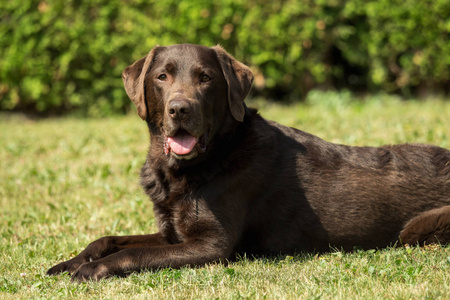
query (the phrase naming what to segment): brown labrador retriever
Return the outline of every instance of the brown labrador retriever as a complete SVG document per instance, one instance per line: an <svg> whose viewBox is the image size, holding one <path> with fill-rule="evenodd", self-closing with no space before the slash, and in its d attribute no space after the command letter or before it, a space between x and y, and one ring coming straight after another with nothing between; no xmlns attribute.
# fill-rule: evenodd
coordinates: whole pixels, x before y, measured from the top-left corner
<svg viewBox="0 0 450 300"><path fill-rule="evenodd" d="M114 275L123 276L131 272L170 267L194 266L231 259L238 253L267 255L300 251L328 251L331 246L349 250L357 246L365 249L393 245L398 242L411 244L450 243L450 151L430 145L403 145L378 147L353 147L329 143L313 135L266 120L243 104L253 81L252 71L218 46L212 48L185 44L166 47L156 47L146 56L125 69L122 76L127 94L135 104L139 115L148 125L151 140L149 152L141 173L141 181L144 189L154 203L159 232L150 235L102 237L92 243L76 257L53 267L47 272L51 275L67 271L77 280L99 279Z"/></svg>

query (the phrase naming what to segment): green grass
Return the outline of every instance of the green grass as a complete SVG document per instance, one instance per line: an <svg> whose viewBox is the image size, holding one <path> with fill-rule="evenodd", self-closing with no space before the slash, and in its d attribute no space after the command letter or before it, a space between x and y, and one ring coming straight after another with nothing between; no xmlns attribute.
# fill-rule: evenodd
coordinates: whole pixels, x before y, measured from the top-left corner
<svg viewBox="0 0 450 300"><path fill-rule="evenodd" d="M450 247L407 248L387 249L346 253L338 251L320 256L312 254L253 260L244 258L227 266L214 264L200 268L175 270L169 269L132 275L126 278L79 284L71 283L69 276L48 277L44 275L49 267L78 253L92 240L105 235L143 234L157 231L151 204L140 188L138 174L148 148L148 135L145 125L136 115L103 119L58 118L35 120L2 113L0 120L0 299L52 298L153 299L181 298L260 299L288 298L322 299L417 299L421 298L450 299ZM352 101L350 96L344 93L318 94L313 93L306 104L281 105L254 100L251 104L258 106L263 116L317 135L329 141L354 145L377 145L410 142L430 143L450 149L450 102L441 100L403 102L391 97L388 102L381 95L362 102Z"/></svg>

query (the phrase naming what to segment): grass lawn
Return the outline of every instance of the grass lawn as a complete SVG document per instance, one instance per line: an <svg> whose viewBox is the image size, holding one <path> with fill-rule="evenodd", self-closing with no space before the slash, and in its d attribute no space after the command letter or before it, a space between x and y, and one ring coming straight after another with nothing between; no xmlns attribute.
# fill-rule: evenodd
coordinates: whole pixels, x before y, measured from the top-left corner
<svg viewBox="0 0 450 300"><path fill-rule="evenodd" d="M150 202L140 188L138 174L148 147L148 134L145 125L137 115L99 119L56 118L31 120L21 116L1 113L0 121L0 299L55 298L132 299L202 298L301 299L393 299L450 299L450 247L397 248L346 253L337 251L324 255L303 254L266 259L251 260L244 258L227 266L214 264L199 268L169 269L132 275L126 278L114 278L99 282L71 283L69 275L45 277L46 270L57 262L73 257L93 240L105 235L121 235L151 233L157 230ZM312 93L307 104L282 105L253 100L252 104L260 108L261 115L289 126L294 126L333 142L354 145L377 145L409 142L429 143L450 149L450 101L436 100L403 102L391 97L387 100L381 95L362 102L352 101L348 95Z"/></svg>

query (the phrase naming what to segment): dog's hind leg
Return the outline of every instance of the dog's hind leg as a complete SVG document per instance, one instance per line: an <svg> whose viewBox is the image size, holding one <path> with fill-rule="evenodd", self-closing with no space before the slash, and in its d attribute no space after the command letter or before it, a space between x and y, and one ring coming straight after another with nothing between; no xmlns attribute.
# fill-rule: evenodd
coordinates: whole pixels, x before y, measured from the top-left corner
<svg viewBox="0 0 450 300"><path fill-rule="evenodd" d="M443 245L450 243L450 206L444 206L439 208L433 209L420 214L409 221L404 227L400 234L400 241L403 245L407 244L412 245L418 244L422 246L429 244L435 243Z"/></svg>

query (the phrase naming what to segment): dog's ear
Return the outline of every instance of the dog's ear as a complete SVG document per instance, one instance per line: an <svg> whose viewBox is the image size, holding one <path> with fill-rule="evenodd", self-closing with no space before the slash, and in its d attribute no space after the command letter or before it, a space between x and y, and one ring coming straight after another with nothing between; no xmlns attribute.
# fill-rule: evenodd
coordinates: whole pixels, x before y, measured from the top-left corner
<svg viewBox="0 0 450 300"><path fill-rule="evenodd" d="M158 45L151 50L147 56L135 62L130 66L129 66L123 71L122 76L126 93L136 106L138 114L145 121L147 117L147 107L145 96L145 79L151 67Z"/></svg>
<svg viewBox="0 0 450 300"><path fill-rule="evenodd" d="M220 45L217 45L211 48L216 51L228 88L228 101L231 113L234 118L239 121L242 122L244 118L245 112L244 104L243 103L251 88L253 80L253 75L250 69L245 65L238 61L224 50Z"/></svg>

